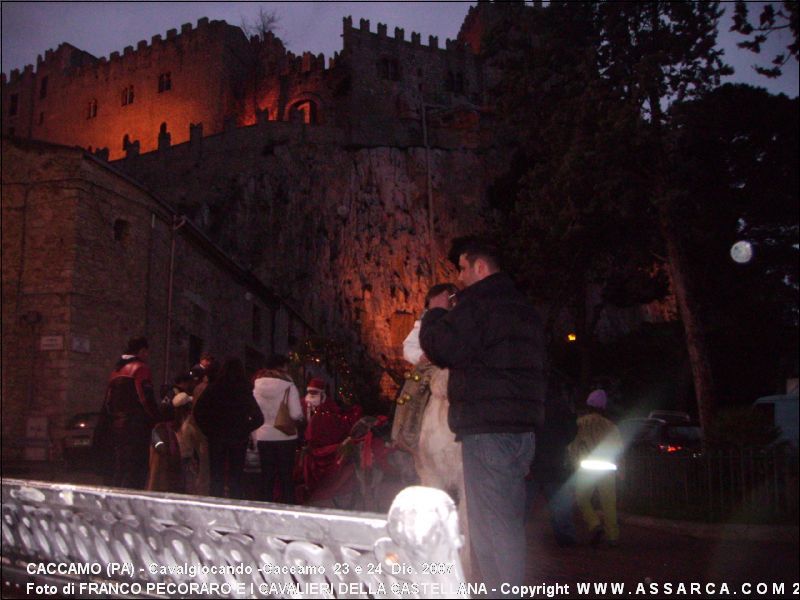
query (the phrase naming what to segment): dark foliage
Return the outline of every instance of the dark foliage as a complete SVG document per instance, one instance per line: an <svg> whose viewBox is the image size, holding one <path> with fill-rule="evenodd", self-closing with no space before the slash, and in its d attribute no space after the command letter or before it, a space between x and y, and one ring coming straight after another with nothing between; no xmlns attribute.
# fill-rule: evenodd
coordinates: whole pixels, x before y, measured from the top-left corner
<svg viewBox="0 0 800 600"><path fill-rule="evenodd" d="M750 22L748 1L736 0L731 30L748 37L748 39L739 43L738 46L749 50L755 53L760 53L762 44L766 42L768 37L782 30L788 30L790 34L790 41L786 48L787 52L778 54L772 58L771 67L754 66L755 70L760 74L770 78L775 78L780 76L785 65L793 58L797 61L800 50L800 4L795 0L786 0L782 2L764 2L761 8L758 24L754 24Z"/></svg>

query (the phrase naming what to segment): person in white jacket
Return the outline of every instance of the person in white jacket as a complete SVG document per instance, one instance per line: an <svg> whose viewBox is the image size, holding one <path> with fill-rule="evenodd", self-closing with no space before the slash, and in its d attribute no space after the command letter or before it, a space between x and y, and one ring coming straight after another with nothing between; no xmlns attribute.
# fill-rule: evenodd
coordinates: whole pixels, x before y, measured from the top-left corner
<svg viewBox="0 0 800 600"><path fill-rule="evenodd" d="M428 308L428 303L430 298L443 292L444 291L449 291L451 306L454 305L458 289L454 284L448 283L441 283L433 286L426 295L424 309L420 318L416 320L412 329L403 342L403 356L405 360L415 366L419 365L422 362L429 362L420 345L419 339L419 335L421 324L421 320Z"/></svg>
<svg viewBox="0 0 800 600"><path fill-rule="evenodd" d="M275 498L275 485L276 477L280 482L280 500L287 504L295 504L293 473L298 440L297 434L288 435L274 427L275 419L281 404L287 401L290 417L296 421L302 421L303 415L298 390L288 373L289 358L282 355L273 355L267 361L266 368L259 371L256 375L253 394L264 416L264 424L253 432L258 448L261 465L261 501L273 502Z"/></svg>
<svg viewBox="0 0 800 600"><path fill-rule="evenodd" d="M426 357L419 344L420 319L418 319L403 343L403 356L414 368L407 373L407 379L397 396L391 438L395 446L414 454L418 444L423 415L430 396L430 380L436 368ZM439 283L430 288L425 298L425 311L431 297L447 291L453 301L458 290L455 285L448 283Z"/></svg>

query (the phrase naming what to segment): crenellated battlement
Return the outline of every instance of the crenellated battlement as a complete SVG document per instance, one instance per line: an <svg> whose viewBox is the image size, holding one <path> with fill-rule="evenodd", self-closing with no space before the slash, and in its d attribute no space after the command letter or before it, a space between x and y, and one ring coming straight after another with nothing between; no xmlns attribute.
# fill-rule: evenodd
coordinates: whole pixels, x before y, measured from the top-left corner
<svg viewBox="0 0 800 600"><path fill-rule="evenodd" d="M13 84L21 81L24 79L28 79L32 78L34 73L34 69L33 65L29 64L24 67L22 72L18 69L13 69L10 74L10 76L7 81L5 73L2 74L2 79L3 83L9 83Z"/></svg>
<svg viewBox="0 0 800 600"><path fill-rule="evenodd" d="M98 68L109 65L126 65L133 62L143 55L151 57L153 52L165 51L170 48L169 44L179 45L196 40L200 36L212 35L215 31L226 27L236 30L240 29L229 25L224 21L210 21L206 16L197 21L197 25L193 27L191 23L186 23L181 26L180 33L174 28L166 31L166 39L159 34L152 36L149 43L145 40L138 41L135 47L131 45L125 46L122 51L112 51L108 57L95 57L84 51L65 43L60 45L56 50L50 49L46 50L44 54L37 57L36 68L36 75L41 71L50 71L68 66L72 67L71 72L80 75L92 72ZM82 60L77 64L66 64L61 54L65 47L81 54L91 60ZM21 79L19 69L14 69L7 79L3 73L3 83L15 83ZM27 65L24 69L33 71L33 65Z"/></svg>
<svg viewBox="0 0 800 600"><path fill-rule="evenodd" d="M149 42L145 40L138 41L135 47L131 45L126 46L120 51L112 51L108 57L95 57L79 49L63 43L57 50L49 49L44 53L44 57L38 55L35 72L32 65L26 65L24 73L37 73L41 70L51 70L64 65L53 64L62 60L58 55L62 47L66 45L88 57L77 65L72 65L72 72L77 75L92 73L96 69L111 66L137 66L134 62L144 55L154 59L153 52L168 51L170 44L177 45L193 41L198 37L223 28L240 31L238 27L232 26L223 21L211 21L206 17L200 18L194 28L191 23L182 23L180 30L173 28L166 31L165 36L158 34L152 36ZM348 37L356 35L385 44L391 42L407 47L417 48L427 50L460 53L466 51L467 45L457 40L446 39L444 48L440 48L438 36L428 36L427 45L422 43L422 35L416 32L411 32L410 39L406 39L405 30L399 27L394 27L393 36L389 36L388 25L378 22L376 31L371 31L369 19L360 19L358 28L354 28L352 16L343 17L343 32L346 46ZM331 58L327 67L323 54L315 55L307 51L298 57L286 51L281 40L271 32L267 32L264 41L254 36L250 41L251 45L264 44L278 52L286 53L292 70L301 73L327 70L335 64L338 54ZM22 75L18 69L13 69L8 78L3 73L3 83L15 83L21 80Z"/></svg>
<svg viewBox="0 0 800 600"><path fill-rule="evenodd" d="M347 126L382 132L396 125L402 128L417 122L420 103L424 101L443 106L466 102L479 103L482 92L479 60L460 41L447 39L441 48L438 36L429 36L424 46L421 34L379 23L373 32L368 19L361 19L356 29L352 17L344 17L343 50L329 58L311 52L291 53L272 31L248 38L240 28L219 20L200 19L194 27L190 22L128 45L99 59L66 43L38 58L36 66L12 71L10 80L3 76L3 99L13 101L14 110L3 113L3 127L17 136L96 148L106 148L112 160L137 151L144 154L190 141L190 123L205 123L201 136L217 135L235 127L276 122Z"/></svg>
<svg viewBox="0 0 800 600"><path fill-rule="evenodd" d="M153 35L150 40L140 40L135 46L126 46L121 53L117 51L112 52L107 59L103 56L98 60L97 65L117 65L126 66L130 62L135 68L137 59L144 57L153 59L157 58L157 54L171 51L175 48L205 38L211 39L220 29L228 28L232 31L240 31L238 27L230 26L224 21L210 21L206 16L197 21L197 26L193 27L191 23L186 23L181 26L180 33L174 28L167 30L164 37L160 34ZM90 68L78 70L82 72L90 70Z"/></svg>
<svg viewBox="0 0 800 600"><path fill-rule="evenodd" d="M352 16L343 17L343 35L345 47L347 47L349 39L355 36L383 45L392 43L397 44L398 48L406 48L410 47L431 51L438 51L458 53L466 52L467 48L466 44L458 40L446 39L444 48L440 48L438 36L428 35L428 45L421 44L422 35L417 32L411 32L409 41L405 39L405 32L403 28L395 27L393 37L388 36L388 25L378 22L376 32L371 31L369 19L360 19L358 28L354 28Z"/></svg>

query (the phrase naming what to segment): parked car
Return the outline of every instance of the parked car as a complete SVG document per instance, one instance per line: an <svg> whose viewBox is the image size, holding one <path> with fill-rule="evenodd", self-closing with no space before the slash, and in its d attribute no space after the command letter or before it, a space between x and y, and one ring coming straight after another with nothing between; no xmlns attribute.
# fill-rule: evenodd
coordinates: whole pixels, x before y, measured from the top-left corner
<svg viewBox="0 0 800 600"><path fill-rule="evenodd" d="M630 418L617 423L626 450L637 450L652 451L667 454L694 454L700 451L703 445L702 430L697 424L681 421L676 423L672 423L660 418Z"/></svg>
<svg viewBox="0 0 800 600"><path fill-rule="evenodd" d="M62 441L63 457L67 464L71 466L87 466L91 464L94 458L93 443L93 436L100 417L100 413L94 412L76 414L69 420L64 437Z"/></svg>
<svg viewBox="0 0 800 600"><path fill-rule="evenodd" d="M798 416L798 408L800 404L797 392L790 394L765 396L757 399L753 404L755 408L765 416L767 422L779 429L778 441L788 443L796 452L798 448L798 432L800 420Z"/></svg>

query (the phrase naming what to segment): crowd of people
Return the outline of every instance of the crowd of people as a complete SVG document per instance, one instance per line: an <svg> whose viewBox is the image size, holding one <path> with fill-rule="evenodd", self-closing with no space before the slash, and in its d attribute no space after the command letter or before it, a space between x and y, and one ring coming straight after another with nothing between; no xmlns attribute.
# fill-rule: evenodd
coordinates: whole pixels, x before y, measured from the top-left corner
<svg viewBox="0 0 800 600"><path fill-rule="evenodd" d="M524 583L526 545L524 524L535 494L540 491L546 498L556 539L564 547L577 543L573 514L576 504L586 522L593 545L618 543L615 503L615 458L622 447L618 430L603 414L607 403L606 391L595 389L588 397L580 417L575 416L562 384L548 363L543 327L537 311L501 268L498 251L493 245L477 238L456 239L449 257L458 268L461 290L450 284L435 285L427 295L425 311L404 344L406 360L429 369L447 369L448 425L460 444L469 532L474 558L488 588ZM297 502L298 481L307 485L332 466L334 450L360 413L344 418L322 379L309 380L303 398L289 373L289 358L275 355L250 379L238 358L227 359L220 368L208 354L187 373L180 375L160 401L156 399L147 362L149 351L146 338L132 339L110 377L99 436L109 441L108 483L123 487L244 498L243 475L248 446L257 452L261 475L258 497L263 501ZM597 514L591 498L598 495L603 517ZM398 411L419 409L398 406Z"/></svg>
<svg viewBox="0 0 800 600"><path fill-rule="evenodd" d="M119 487L242 499L246 497L292 504L297 501L297 490L307 497L309 487L322 477L328 465L315 464L315 453L320 448L334 447L345 438L354 421L361 415L360 410L342 411L328 394L326 381L318 377L309 379L303 399L289 372L290 358L278 354L271 356L252 377L248 377L240 358L229 358L220 366L208 352L188 371L177 376L172 385L162 390L160 400L156 397L148 364L149 348L147 339L140 337L130 340L110 377L99 423L95 433L95 444L106 484ZM247 494L244 483L245 464L249 448L255 457L261 477L254 494Z"/></svg>

